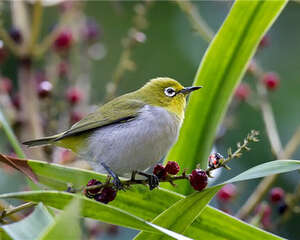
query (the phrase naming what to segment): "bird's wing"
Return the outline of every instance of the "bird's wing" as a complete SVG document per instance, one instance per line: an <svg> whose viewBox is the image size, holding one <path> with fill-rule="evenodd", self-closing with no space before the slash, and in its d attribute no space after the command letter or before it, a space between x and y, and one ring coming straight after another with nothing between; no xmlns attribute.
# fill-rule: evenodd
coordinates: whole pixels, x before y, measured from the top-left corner
<svg viewBox="0 0 300 240"><path fill-rule="evenodd" d="M73 125L70 129L66 131L63 135L56 139L56 141L60 140L63 138L74 135L82 133L93 129L98 128L112 124L126 122L131 120L138 116L140 109L144 107L145 103L141 101L132 99L122 99L118 98L107 103L102 106L95 112L91 113L81 120Z"/></svg>

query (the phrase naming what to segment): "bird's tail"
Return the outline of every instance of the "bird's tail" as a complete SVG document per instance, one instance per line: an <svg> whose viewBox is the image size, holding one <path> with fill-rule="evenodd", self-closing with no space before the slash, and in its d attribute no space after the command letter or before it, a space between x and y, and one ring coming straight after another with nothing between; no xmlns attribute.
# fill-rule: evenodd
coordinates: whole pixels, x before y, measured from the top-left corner
<svg viewBox="0 0 300 240"><path fill-rule="evenodd" d="M61 134L59 134L51 136L38 139L28 141L24 142L23 143L23 144L28 146L29 147L39 146L48 145L54 143L57 138L61 136Z"/></svg>

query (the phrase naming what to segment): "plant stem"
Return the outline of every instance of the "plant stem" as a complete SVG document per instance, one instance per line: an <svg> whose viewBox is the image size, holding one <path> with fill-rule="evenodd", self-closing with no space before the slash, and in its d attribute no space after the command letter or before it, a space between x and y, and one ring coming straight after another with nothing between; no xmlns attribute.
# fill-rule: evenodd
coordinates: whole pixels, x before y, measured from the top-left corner
<svg viewBox="0 0 300 240"><path fill-rule="evenodd" d="M25 209L30 208L38 204L33 202L32 202L28 202L26 203L21 205L13 208L11 209L4 209L0 217L0 221L1 220L6 217L14 214ZM18 219L20 218L16 219L16 220L20 220Z"/></svg>
<svg viewBox="0 0 300 240"><path fill-rule="evenodd" d="M41 0L36 0L34 4L34 7L32 21L31 34L31 38L28 46L28 50L30 53L31 56L34 51L34 49L38 40L40 34L42 22L43 9L42 5Z"/></svg>

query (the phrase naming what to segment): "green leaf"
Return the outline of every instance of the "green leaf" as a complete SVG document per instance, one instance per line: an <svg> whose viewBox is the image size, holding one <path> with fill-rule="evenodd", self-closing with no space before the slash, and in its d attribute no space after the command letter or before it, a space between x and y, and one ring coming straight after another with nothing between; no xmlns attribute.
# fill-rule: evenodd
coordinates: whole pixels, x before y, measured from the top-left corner
<svg viewBox="0 0 300 240"><path fill-rule="evenodd" d="M23 158L25 158L25 155L21 148L19 143L11 128L4 115L0 107L0 126L4 128L3 129L9 141L18 157Z"/></svg>
<svg viewBox="0 0 300 240"><path fill-rule="evenodd" d="M2 227L7 234L14 240L33 240L38 239L38 237L42 232L45 229L51 224L54 222L54 219L42 203L39 203L33 212L29 216L22 220L18 222L2 226Z"/></svg>
<svg viewBox="0 0 300 240"><path fill-rule="evenodd" d="M201 192L196 192L177 202L153 220L152 223L166 228L175 230L176 232L181 233L185 232L186 230L201 213L205 207L215 194L222 186L217 186L210 188L206 189ZM160 235L150 233L142 232L136 236L135 240L157 239L155 240L162 239L170 239Z"/></svg>
<svg viewBox="0 0 300 240"><path fill-rule="evenodd" d="M53 191L30 191L26 192L10 193L0 195L0 198L15 198L28 201L38 202L42 202L46 205L59 209L64 209L68 204L74 197L80 199L82 206L80 215L82 216L109 223L135 229L158 233L164 233L176 239L184 240L188 240L189 238L179 234L170 231L154 224L146 221L123 210L117 208L113 206L103 204L87 198L83 196L80 196L65 192Z"/></svg>
<svg viewBox="0 0 300 240"><path fill-rule="evenodd" d="M48 227L42 234L39 240L43 240L64 239L80 240L81 238L81 229L79 223L80 206L80 202L78 198L74 198L72 201L60 215L56 217L54 222L50 225Z"/></svg>
<svg viewBox="0 0 300 240"><path fill-rule="evenodd" d="M189 236L188 233L185 232L187 228L191 226L195 219L200 215L204 208L209 202L213 197L218 190L225 184L257 178L275 174L287 172L296 170L300 168L300 161L292 160L278 160L259 165L252 168L225 182L216 186L208 188L200 192L194 193L183 199L177 202L158 216L152 222L156 224L164 227L178 233L183 233ZM136 239L153 239L153 234L144 232L141 232ZM164 236L159 236L161 237L156 237L156 239L168 239Z"/></svg>
<svg viewBox="0 0 300 240"><path fill-rule="evenodd" d="M148 220L155 220L154 224L158 222L162 226L178 232L182 231L187 236L192 237L196 234L207 234L213 236L218 232L220 238L235 239L235 232L240 233L243 228L245 232L244 235L246 240L250 233L254 234L259 239L276 239L276 237L237 220L218 211L209 207L205 207L216 191L226 183L240 181L300 169L300 161L292 160L277 160L254 167L227 181L220 185L193 194L186 198L176 193L161 189L156 189L150 192L145 186L134 186L126 192L119 192L116 199L111 204L114 206L100 204L92 200L82 197L85 206L81 214L86 217L92 218L115 224L153 232L145 223L141 218ZM64 208L74 195L68 193L55 191L31 191L33 192L16 193L0 195L0 198L4 198L13 197L28 201L41 201L50 206L60 209ZM64 177L71 183L72 178L79 176L83 179L91 176L96 178L104 176L94 172L35 161L28 161L28 165L36 170L40 168L44 170L44 174L47 174L46 168L53 168L50 172L59 177L62 182ZM209 229L206 226L206 222L214 223L211 221L220 222ZM210 220L213 212L216 219ZM136 215L139 219L131 215L129 213ZM219 221L219 219L225 219L226 221ZM232 230L232 232L228 232L227 228ZM189 212L187 209L193 209ZM156 234L156 237L160 235Z"/></svg>
<svg viewBox="0 0 300 240"><path fill-rule="evenodd" d="M233 178L229 179L228 181L224 182L224 184L229 183L248 180L267 176L277 174L288 172L300 169L300 161L298 160L275 160L277 161L272 161L262 164L261 164L249 169Z"/></svg>
<svg viewBox="0 0 300 240"><path fill-rule="evenodd" d="M238 84L245 71L248 62L254 54L257 46L261 38L270 27L277 17L287 2L286 0L270 1L250 1L236 0L230 12L225 21L208 48L202 60L195 78L194 85L200 85L204 87L198 92L191 95L186 112L185 120L181 129L179 139L167 156L166 161L170 160L178 162L180 166L190 171L195 168L198 163L200 163L201 168L206 168L208 155L211 150L217 129L223 117L235 88ZM192 190L188 183L182 183L175 191L185 194L189 194ZM163 186L167 188L171 188L168 184Z"/></svg>

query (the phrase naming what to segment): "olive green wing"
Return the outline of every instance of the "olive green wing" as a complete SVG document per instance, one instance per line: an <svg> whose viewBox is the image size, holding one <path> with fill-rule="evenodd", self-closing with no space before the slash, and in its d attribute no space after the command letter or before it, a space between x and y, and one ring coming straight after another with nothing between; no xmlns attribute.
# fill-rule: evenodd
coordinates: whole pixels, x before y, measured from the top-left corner
<svg viewBox="0 0 300 240"><path fill-rule="evenodd" d="M144 102L138 100L123 98L117 98L107 103L102 106L96 111L88 115L75 124L68 130L62 135L54 141L58 141L66 137L75 135L94 129L103 127L112 124L126 122L131 120L137 117L141 109L145 106Z"/></svg>

